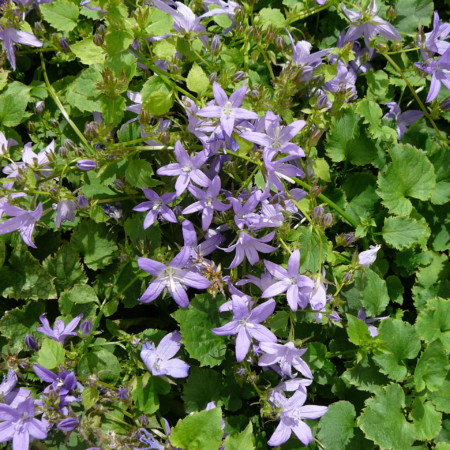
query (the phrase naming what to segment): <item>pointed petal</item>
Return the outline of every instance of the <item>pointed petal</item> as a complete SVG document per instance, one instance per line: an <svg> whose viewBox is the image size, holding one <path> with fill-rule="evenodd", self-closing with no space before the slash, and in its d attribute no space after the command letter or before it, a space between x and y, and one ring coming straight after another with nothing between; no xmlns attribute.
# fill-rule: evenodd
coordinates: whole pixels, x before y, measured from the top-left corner
<svg viewBox="0 0 450 450"><path fill-rule="evenodd" d="M279 446L284 443L290 438L291 434L291 428L283 423L281 420L275 431L272 435L267 443L268 445L273 447L278 446Z"/></svg>
<svg viewBox="0 0 450 450"><path fill-rule="evenodd" d="M159 279L155 280L148 286L146 290L143 294L138 300L139 302L148 303L156 299L160 294L164 288L165 286Z"/></svg>
<svg viewBox="0 0 450 450"><path fill-rule="evenodd" d="M242 362L245 358L249 350L251 343L251 341L249 337L245 328L243 327L242 326L238 333L236 339L236 358L237 362Z"/></svg>
<svg viewBox="0 0 450 450"><path fill-rule="evenodd" d="M174 332L166 335L162 339L158 345L156 350L159 356L163 359L169 359L173 357L178 352L181 347L180 340L181 340L181 336L179 332Z"/></svg>
<svg viewBox="0 0 450 450"><path fill-rule="evenodd" d="M301 421L297 421L296 425L292 428L292 430L300 441L306 446L308 446L313 440L312 432L311 431L310 427L303 422Z"/></svg>
<svg viewBox="0 0 450 450"><path fill-rule="evenodd" d="M53 383L57 378L57 375L48 369L44 367L37 364L33 364L33 370L37 376L43 380L49 383Z"/></svg>
<svg viewBox="0 0 450 450"><path fill-rule="evenodd" d="M269 329L262 325L258 324L257 324L252 327L248 329L248 333L255 339L261 342L276 342L277 338L274 333L272 333Z"/></svg>
<svg viewBox="0 0 450 450"><path fill-rule="evenodd" d="M173 377L176 378L184 378L188 376L188 373L190 366L186 363L180 359L176 358L170 360L165 362L164 366L166 370L168 375Z"/></svg>
<svg viewBox="0 0 450 450"><path fill-rule="evenodd" d="M249 321L255 323L259 323L267 319L273 312L276 304L274 300L271 299L254 308L251 312L249 317Z"/></svg>
<svg viewBox="0 0 450 450"><path fill-rule="evenodd" d="M173 291L169 285L168 289L173 298L177 304L183 308L187 308L189 305L189 300L187 294L185 290L182 286L181 284L176 284L176 287Z"/></svg>
<svg viewBox="0 0 450 450"><path fill-rule="evenodd" d="M265 289L261 295L261 298L268 298L273 297L287 291L289 289L290 285L286 282L282 280L277 282L270 286Z"/></svg>
<svg viewBox="0 0 450 450"><path fill-rule="evenodd" d="M237 333L240 327L239 321L233 320L232 321L220 327L211 329L212 332L217 335L232 335Z"/></svg>
<svg viewBox="0 0 450 450"><path fill-rule="evenodd" d="M206 289L210 286L210 282L208 279L193 271L187 271L183 276L181 280L183 284L190 287L198 289Z"/></svg>
<svg viewBox="0 0 450 450"><path fill-rule="evenodd" d="M220 83L214 82L212 88L214 97L217 104L217 105L222 106L228 101L228 97L225 92L219 84Z"/></svg>
<svg viewBox="0 0 450 450"><path fill-rule="evenodd" d="M139 268L154 276L158 276L162 271L166 269L166 265L158 261L153 260L148 258L140 257L138 259L138 264Z"/></svg>

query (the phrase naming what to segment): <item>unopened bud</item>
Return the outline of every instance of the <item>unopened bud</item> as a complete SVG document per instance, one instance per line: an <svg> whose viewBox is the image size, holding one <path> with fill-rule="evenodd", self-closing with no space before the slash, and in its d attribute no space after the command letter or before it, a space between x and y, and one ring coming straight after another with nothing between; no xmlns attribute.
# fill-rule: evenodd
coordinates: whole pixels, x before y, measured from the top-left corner
<svg viewBox="0 0 450 450"><path fill-rule="evenodd" d="M41 115L45 110L45 103L42 99L41 101L36 102L34 106L35 112L37 115Z"/></svg>
<svg viewBox="0 0 450 450"><path fill-rule="evenodd" d="M99 136L98 129L98 124L95 122L89 122L85 124L85 135L87 138L87 139L91 141Z"/></svg>
<svg viewBox="0 0 450 450"><path fill-rule="evenodd" d="M62 38L59 41L59 42L61 49L64 53L68 53L70 50L70 46L67 40L68 39Z"/></svg>
<svg viewBox="0 0 450 450"><path fill-rule="evenodd" d="M324 208L321 206L316 206L313 210L313 217L316 219L321 218L323 216L324 212Z"/></svg>
<svg viewBox="0 0 450 450"><path fill-rule="evenodd" d="M104 35L102 34L95 33L93 37L93 41L95 45L99 46L103 45L104 41Z"/></svg>
<svg viewBox="0 0 450 450"><path fill-rule="evenodd" d="M394 6L390 4L386 11L386 17L389 21L393 21L397 16L397 12Z"/></svg>
<svg viewBox="0 0 450 450"><path fill-rule="evenodd" d="M218 35L214 35L214 36L211 43L211 52L213 55L217 55L219 51L220 47L220 39Z"/></svg>
<svg viewBox="0 0 450 450"><path fill-rule="evenodd" d="M38 350L38 345L33 335L27 334L24 339L25 344L30 350L34 351Z"/></svg>
<svg viewBox="0 0 450 450"><path fill-rule="evenodd" d="M52 118L47 122L49 123L51 127L56 128L59 126L59 122L56 119Z"/></svg>
<svg viewBox="0 0 450 450"><path fill-rule="evenodd" d="M122 180L118 179L116 179L113 183L115 187L119 190L123 190L125 186Z"/></svg>
<svg viewBox="0 0 450 450"><path fill-rule="evenodd" d="M243 71L237 71L232 77L232 79L234 82L238 82L242 80L246 77L246 73Z"/></svg>
<svg viewBox="0 0 450 450"><path fill-rule="evenodd" d="M212 72L209 77L209 81L211 84L215 82L213 81L216 81L217 77L217 73L216 72Z"/></svg>
<svg viewBox="0 0 450 450"><path fill-rule="evenodd" d="M441 109L445 111L450 110L450 97L446 98L441 104Z"/></svg>
<svg viewBox="0 0 450 450"><path fill-rule="evenodd" d="M333 217L331 213L325 213L322 218L322 222L323 226L328 227L330 227L333 223Z"/></svg>
<svg viewBox="0 0 450 450"><path fill-rule="evenodd" d="M91 334L93 326L92 322L88 320L86 320L82 322L79 327L81 333L83 337L87 337Z"/></svg>
<svg viewBox="0 0 450 450"><path fill-rule="evenodd" d="M149 424L149 420L147 416L143 414L144 415L139 416L139 421L141 424L141 425L145 427L146 426Z"/></svg>
<svg viewBox="0 0 450 450"><path fill-rule="evenodd" d="M77 167L81 170L85 171L89 171L94 169L97 167L97 163L95 161L87 159L82 159L77 162Z"/></svg>
<svg viewBox="0 0 450 450"><path fill-rule="evenodd" d="M81 195L80 194L77 198L77 204L78 208L84 209L88 207L89 205L89 201L85 196Z"/></svg>

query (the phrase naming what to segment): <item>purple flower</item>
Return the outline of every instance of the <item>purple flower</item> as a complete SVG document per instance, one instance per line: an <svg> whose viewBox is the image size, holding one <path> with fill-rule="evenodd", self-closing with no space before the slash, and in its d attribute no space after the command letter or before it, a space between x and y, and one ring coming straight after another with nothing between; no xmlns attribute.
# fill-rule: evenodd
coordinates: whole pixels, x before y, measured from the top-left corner
<svg viewBox="0 0 450 450"><path fill-rule="evenodd" d="M77 381L75 375L72 371L60 371L57 375L53 372L49 370L44 367L37 364L33 364L33 370L37 376L47 383L51 384L45 388L44 393L46 393L52 390L56 392L61 396L68 394L71 390L75 389L77 385Z"/></svg>
<svg viewBox="0 0 450 450"><path fill-rule="evenodd" d="M73 417L69 417L65 419L64 419L58 423L57 428L62 431L69 432L75 429L79 424L79 420Z"/></svg>
<svg viewBox="0 0 450 450"><path fill-rule="evenodd" d="M234 316L232 321L221 327L210 330L217 335L237 335L236 340L236 358L238 362L243 361L249 350L252 338L260 342L276 342L277 338L272 332L260 323L267 319L273 312L275 308L275 301L271 299L257 306L250 311L247 300L244 298L236 295L232 297L232 307Z"/></svg>
<svg viewBox="0 0 450 450"><path fill-rule="evenodd" d="M384 115L383 118L392 119L396 121L397 128L398 138L400 141L407 130L407 127L418 120L423 116L423 112L418 110L410 110L402 113L400 108L398 104L394 102L390 102L385 105L389 107L389 112Z"/></svg>
<svg viewBox="0 0 450 450"><path fill-rule="evenodd" d="M419 34L418 37L418 44L421 49L422 55L425 59L430 57L437 53L438 54L443 55L448 48L450 47L450 43L445 41L450 34L450 24L444 23L440 20L439 15L437 11L435 11L433 21L433 31L424 34L425 39L421 39L423 35Z"/></svg>
<svg viewBox="0 0 450 450"><path fill-rule="evenodd" d="M56 320L54 327L54 329L51 329L47 318L45 313L39 317L40 322L42 323L43 327L37 327L36 330L48 336L52 339L64 345L66 338L70 336L75 336L76 334L74 331L84 314L79 315L72 320L66 325L63 320Z"/></svg>
<svg viewBox="0 0 450 450"><path fill-rule="evenodd" d="M184 246L191 248L191 256L194 261L203 259L203 257L208 255L218 248L218 247L223 240L223 237L220 232L214 230L210 230L207 234L206 239L202 243L198 244L198 239L193 224L188 220L184 220L182 223L182 231L184 242Z"/></svg>
<svg viewBox="0 0 450 450"><path fill-rule="evenodd" d="M364 266L368 266L375 262L377 256L377 252L381 249L381 245L372 246L372 244L369 249L360 253L358 256L358 261L360 265Z"/></svg>
<svg viewBox="0 0 450 450"><path fill-rule="evenodd" d="M68 221L73 222L75 219L75 212L76 204L74 200L61 200L56 206L56 213L54 221L56 227L60 227L62 222Z"/></svg>
<svg viewBox="0 0 450 450"><path fill-rule="evenodd" d="M263 194L261 190L257 190L251 194L244 205L237 199L233 197L228 198L232 205L234 213L234 220L238 228L242 229L246 226L252 228L254 224L260 221L260 218L258 214L254 212L254 211L260 202Z"/></svg>
<svg viewBox="0 0 450 450"><path fill-rule="evenodd" d="M237 90L228 98L225 92L217 82L214 82L213 87L213 92L216 104L204 107L197 112L197 115L208 118L216 118L220 119L221 128L222 128L226 135L231 136L234 128L236 119L258 119L258 115L251 111L241 108L240 107L247 91L247 86L243 86Z"/></svg>
<svg viewBox="0 0 450 450"><path fill-rule="evenodd" d="M177 223L177 219L171 209L167 205L173 201L177 197L177 193L166 193L160 196L157 193L150 189L144 188L143 191L149 201L143 202L133 208L133 211L144 212L149 211L144 220L143 228L146 229L152 225L156 221L159 216L169 222Z"/></svg>
<svg viewBox="0 0 450 450"><path fill-rule="evenodd" d="M160 295L164 288L166 288L179 306L185 308L189 305L189 301L185 287L190 287L198 289L205 289L209 287L210 283L207 279L196 272L185 268L189 261L191 252L189 247L183 247L179 254L167 265L154 260L142 257L138 258L138 264L141 269L156 277L150 284L144 293L138 301L145 303L153 301Z"/></svg>
<svg viewBox="0 0 450 450"><path fill-rule="evenodd" d="M366 316L365 310L362 306L358 311L357 318L359 319L366 323L368 327L369 332L372 337L376 337L378 335L378 331L376 327L372 325L368 325L376 321L385 320L383 319L389 318L389 316L377 317L378 318L367 319Z"/></svg>
<svg viewBox="0 0 450 450"><path fill-rule="evenodd" d="M271 286L265 289L261 296L263 298L267 298L275 296L287 291L287 297L288 303L292 311L296 311L299 305L304 309L309 301L309 295L314 287L313 281L305 275L299 275L300 259L300 250L295 250L291 255L288 261L287 270L280 266L272 262L265 260L264 263L267 269L278 281Z"/></svg>
<svg viewBox="0 0 450 450"><path fill-rule="evenodd" d="M281 180L284 180L290 183L296 183L291 177L303 177L305 174L301 169L291 164L287 164L286 162L297 158L297 156L288 156L272 162L272 156L263 155L264 166L266 170L267 176L266 175L267 188L274 187L278 191L284 192L285 188Z"/></svg>
<svg viewBox="0 0 450 450"><path fill-rule="evenodd" d="M24 339L24 342L25 344L30 350L35 351L39 348L38 347L36 340L33 335L27 334Z"/></svg>
<svg viewBox="0 0 450 450"><path fill-rule="evenodd" d="M141 358L148 369L155 376L169 375L175 378L184 378L188 376L189 365L177 358L172 358L179 350L181 346L180 342L181 336L179 332L175 330L175 332L167 334L160 342L156 348L151 344L147 342L145 343L141 352Z"/></svg>
<svg viewBox="0 0 450 450"><path fill-rule="evenodd" d="M343 61L339 60L337 66L337 73L336 77L329 81L324 83L323 88L324 90L335 93L341 93L346 96L346 100L350 100L357 95L355 84L356 80L356 74L352 68L347 66Z"/></svg>
<svg viewBox="0 0 450 450"><path fill-rule="evenodd" d="M328 407L311 405L303 406L306 399L306 393L302 390L297 390L290 399L283 398L280 394L277 398L280 404L276 406L283 408L280 415L280 422L275 431L272 435L267 444L271 446L279 446L288 440L293 432L300 441L307 447L313 440L311 429L302 419L318 419L328 411Z"/></svg>
<svg viewBox="0 0 450 450"><path fill-rule="evenodd" d="M207 161L208 157L205 151L198 152L198 154L191 158L186 151L180 141L177 141L174 150L177 163L172 163L162 167L157 170L157 175L178 176L175 186L177 196L180 196L187 188L191 181L203 187L208 187L210 183L210 179L199 169Z"/></svg>
<svg viewBox="0 0 450 450"><path fill-rule="evenodd" d="M0 423L0 442L12 441L12 446L13 450L24 450L29 448L30 438L43 440L47 438L48 422L45 420L39 420L34 418L35 414L35 407L32 398L27 398L14 408L8 405L0 404L0 419L3 423Z"/></svg>
<svg viewBox="0 0 450 450"><path fill-rule="evenodd" d="M3 212L8 215L13 217L1 223L0 224L0 235L9 233L18 230L25 244L36 249L36 245L32 241L32 234L37 221L40 219L43 213L43 206L40 202L34 211L24 209L5 203L2 207Z"/></svg>
<svg viewBox="0 0 450 450"><path fill-rule="evenodd" d="M2 402L14 408L23 401L31 396L31 392L27 389L21 388L15 388L18 380L16 375L13 369L10 369L0 385L0 398ZM0 430L1 432L1 425Z"/></svg>
<svg viewBox="0 0 450 450"><path fill-rule="evenodd" d="M260 366L271 366L278 364L280 370L278 372L282 376L292 377L292 367L298 370L305 378L314 378L308 366L301 357L308 349L297 349L293 343L289 342L283 345L271 342L261 342L259 346L264 353L259 359L258 364Z"/></svg>
<svg viewBox="0 0 450 450"><path fill-rule="evenodd" d="M151 433L144 429L140 429L139 432L137 439L143 444L146 445L145 450L163 450L166 448L162 445L161 445Z"/></svg>
<svg viewBox="0 0 450 450"><path fill-rule="evenodd" d="M236 251L234 258L229 267L231 269L238 266L243 260L245 256L251 265L256 264L259 260L258 252L266 253L275 252L276 248L265 243L272 240L276 232L272 232L263 237L259 238L254 237L244 231L240 231L237 242L226 249L222 251L229 252Z"/></svg>
<svg viewBox="0 0 450 450"><path fill-rule="evenodd" d="M86 320L80 324L80 328L79 329L83 337L87 337L91 334L93 327L92 321Z"/></svg>
<svg viewBox="0 0 450 450"><path fill-rule="evenodd" d="M28 32L14 29L14 28L9 27L4 29L0 29L0 38L3 42L3 47L13 70L16 70L16 63L14 49L14 44L22 44L35 47L40 47L44 44L39 40L32 34Z"/></svg>
<svg viewBox="0 0 450 450"><path fill-rule="evenodd" d="M0 155L3 155L8 152L10 147L13 146L17 145L19 143L13 139L12 138L6 139L5 135L1 132L0 133Z"/></svg>
<svg viewBox="0 0 450 450"><path fill-rule="evenodd" d="M205 232L211 224L215 210L220 211L227 211L232 205L227 205L218 200L217 197L219 195L221 187L221 182L219 176L215 176L211 182L210 186L207 188L206 192L194 186L190 186L189 190L199 201L195 202L187 207L182 212L182 214L188 214L202 210L202 228Z"/></svg>
<svg viewBox="0 0 450 450"><path fill-rule="evenodd" d="M95 161L88 159L84 159L77 161L77 168L83 171L89 171L94 169L97 167L97 163Z"/></svg>

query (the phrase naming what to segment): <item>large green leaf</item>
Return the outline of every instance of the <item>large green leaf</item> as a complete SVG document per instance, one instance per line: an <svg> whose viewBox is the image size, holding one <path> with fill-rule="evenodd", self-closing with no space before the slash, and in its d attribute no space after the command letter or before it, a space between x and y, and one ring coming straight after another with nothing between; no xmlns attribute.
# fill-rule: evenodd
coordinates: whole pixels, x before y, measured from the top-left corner
<svg viewBox="0 0 450 450"><path fill-rule="evenodd" d="M121 368L121 366L116 356L108 350L101 348L94 348L82 357L78 366L78 373L83 376L94 374L102 381L113 384L119 379Z"/></svg>
<svg viewBox="0 0 450 450"><path fill-rule="evenodd" d="M416 435L417 440L429 441L439 434L441 428L442 414L436 411L436 410L431 402L425 401L421 398L416 398L413 403L413 408L410 415L413 420L413 423L415 427Z"/></svg>
<svg viewBox="0 0 450 450"><path fill-rule="evenodd" d="M183 390L183 398L186 410L188 413L205 409L208 403L212 401L217 402L220 398L220 392L222 388L222 381L219 373L214 370L206 368L192 367L189 372L189 376Z"/></svg>
<svg viewBox="0 0 450 450"><path fill-rule="evenodd" d="M16 81L14 81L8 85L6 89L0 94L0 125L7 127L14 127L20 124L24 119L26 107L30 99L30 87Z"/></svg>
<svg viewBox="0 0 450 450"><path fill-rule="evenodd" d="M253 450L255 447L254 443L253 428L251 421L246 428L242 432L235 434L227 436L224 442L224 450Z"/></svg>
<svg viewBox="0 0 450 450"><path fill-rule="evenodd" d="M383 238L388 245L400 250L409 248L415 245L419 245L425 247L431 232L425 220L426 219L417 220L407 217L389 217L385 219L382 231Z"/></svg>
<svg viewBox="0 0 450 450"><path fill-rule="evenodd" d="M417 363L414 375L414 380L417 391L422 391L426 388L433 392L439 390L444 382L449 369L448 360L448 355L445 351L441 342L439 341L434 341L425 349Z"/></svg>
<svg viewBox="0 0 450 450"><path fill-rule="evenodd" d="M45 338L39 351L38 356L37 363L48 369L54 369L63 364L65 359L65 352L63 347L61 343L53 340Z"/></svg>
<svg viewBox="0 0 450 450"><path fill-rule="evenodd" d="M395 3L395 7L397 15L393 23L399 32L407 34L415 34L419 26L428 26L431 22L433 11L433 2L426 0L399 0Z"/></svg>
<svg viewBox="0 0 450 450"><path fill-rule="evenodd" d="M77 5L67 0L57 0L50 3L40 5L40 10L45 20L59 31L66 32L72 31L76 27L78 22L79 10Z"/></svg>
<svg viewBox="0 0 450 450"><path fill-rule="evenodd" d="M132 397L139 411L144 414L154 414L159 408L160 404L159 399L159 395L163 395L170 392L170 385L164 380L159 377L154 377L149 374L145 374L145 375L136 379L133 384Z"/></svg>
<svg viewBox="0 0 450 450"><path fill-rule="evenodd" d="M450 302L442 298L436 298L428 301L426 305L426 309L421 311L417 317L416 328L420 336L425 342L430 343L439 339L444 346L445 349L450 352Z"/></svg>

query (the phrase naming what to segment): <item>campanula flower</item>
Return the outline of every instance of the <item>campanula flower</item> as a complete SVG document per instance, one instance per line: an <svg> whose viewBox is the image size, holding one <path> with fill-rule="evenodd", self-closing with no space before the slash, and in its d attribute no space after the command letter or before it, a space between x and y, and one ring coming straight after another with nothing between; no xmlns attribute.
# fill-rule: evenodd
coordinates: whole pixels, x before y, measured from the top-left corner
<svg viewBox="0 0 450 450"><path fill-rule="evenodd" d="M390 102L385 105L389 107L389 112L384 115L383 118L394 119L396 123L397 127L396 128L399 140L401 140L406 131L409 126L418 120L423 116L423 112L418 110L412 110L406 111L402 113L399 105L395 102Z"/></svg>
<svg viewBox="0 0 450 450"><path fill-rule="evenodd" d="M14 48L14 44L21 44L30 46L35 47L42 47L43 43L39 40L32 34L28 32L14 29L15 28L10 27L4 29L0 29L0 40L3 41L3 47L6 53L7 58L10 63L13 70L16 70L16 62Z"/></svg>
<svg viewBox="0 0 450 450"><path fill-rule="evenodd" d="M74 336L78 333L73 332L78 325L84 314L80 314L77 316L66 325L63 320L56 320L54 327L54 329L50 328L50 325L45 313L38 317L43 326L41 327L37 327L36 330L46 335L52 339L64 345L66 338L70 336Z"/></svg>
<svg viewBox="0 0 450 450"><path fill-rule="evenodd" d="M372 244L369 249L360 253L358 256L358 261L360 265L364 266L368 266L375 262L377 256L377 252L381 249L381 245L372 246Z"/></svg>
<svg viewBox="0 0 450 450"><path fill-rule="evenodd" d="M154 191L150 189L144 188L143 190L144 194L149 201L142 202L132 209L133 211L144 212L149 211L144 219L143 228L147 229L157 220L158 216L169 222L178 223L174 213L167 205L173 201L177 197L177 193L165 193L160 196Z"/></svg>

